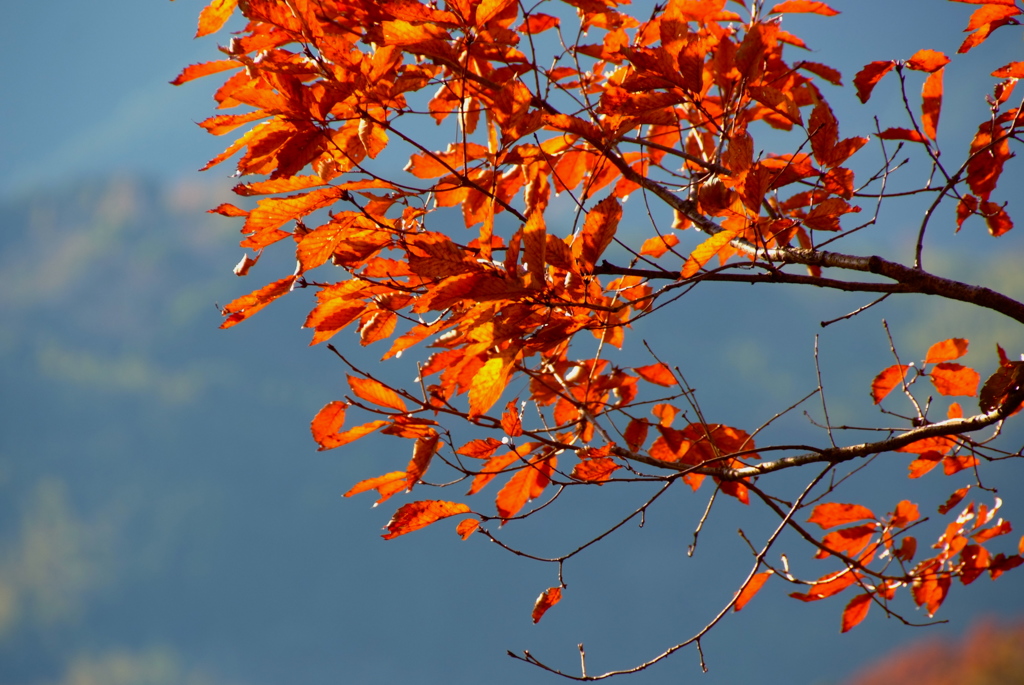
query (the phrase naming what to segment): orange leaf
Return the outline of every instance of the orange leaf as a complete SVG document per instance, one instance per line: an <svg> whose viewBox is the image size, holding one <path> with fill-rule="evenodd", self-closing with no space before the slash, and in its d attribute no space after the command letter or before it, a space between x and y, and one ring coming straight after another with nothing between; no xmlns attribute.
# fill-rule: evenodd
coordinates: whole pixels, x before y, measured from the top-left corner
<svg viewBox="0 0 1024 685"><path fill-rule="evenodd" d="M682 269L681 278L685 279L693 276L709 261L724 248L736 237L739 231L729 230L724 230L707 239L691 252Z"/></svg>
<svg viewBox="0 0 1024 685"><path fill-rule="evenodd" d="M928 374L937 391L942 395L951 396L972 396L976 395L980 381L980 375L973 369L954 363L945 362L936 365Z"/></svg>
<svg viewBox="0 0 1024 685"><path fill-rule="evenodd" d="M838 552L850 557L854 557L868 545L875 533L875 523L839 529L824 536L822 543L827 549L821 549L815 554L815 558L822 559L827 558L832 553Z"/></svg>
<svg viewBox="0 0 1024 685"><path fill-rule="evenodd" d="M943 459L943 466L945 475L953 475L965 469L975 467L979 462L976 458L970 455L958 455L956 456L948 456Z"/></svg>
<svg viewBox="0 0 1024 685"><path fill-rule="evenodd" d="M209 62L190 65L184 68L182 72L170 83L173 85L181 85L192 80L231 69L239 68L243 66L242 64L233 60L218 60ZM234 115L237 116L246 116L244 115Z"/></svg>
<svg viewBox="0 0 1024 685"><path fill-rule="evenodd" d="M354 394L370 403L394 409L403 413L407 411L405 403L397 393L373 378L362 378L348 375L347 380Z"/></svg>
<svg viewBox="0 0 1024 685"><path fill-rule="evenodd" d="M855 76L854 81L858 97L862 103L866 103L870 97L874 88L881 79L890 71L894 68L896 62L890 61L877 61L868 64Z"/></svg>
<svg viewBox="0 0 1024 685"><path fill-rule="evenodd" d="M321 445L320 450L324 449L324 444L327 439L337 433L344 421L347 404L340 401L333 401L324 406L317 414L311 422L311 431L314 440Z"/></svg>
<svg viewBox="0 0 1024 685"><path fill-rule="evenodd" d="M924 606L929 617L933 616L943 602L948 592L950 584L950 576L946 573L941 573L933 566L925 570L922 578L916 578L911 588L911 592L915 602L919 606Z"/></svg>
<svg viewBox="0 0 1024 685"><path fill-rule="evenodd" d="M663 256L667 251L676 245L679 241L678 237L674 234L662 236L655 236L648 239L643 243L640 252L641 255L649 255L656 258Z"/></svg>
<svg viewBox="0 0 1024 685"><path fill-rule="evenodd" d="M358 483L343 495L349 497L370 490L377 490L380 496L375 505L385 501L393 495L405 489L406 477L406 472L392 472L381 476L365 480Z"/></svg>
<svg viewBox="0 0 1024 685"><path fill-rule="evenodd" d="M377 420L353 428L339 434L329 435L325 436L318 451L328 449L332 449L355 441L379 429L384 426L388 425L388 421L384 420Z"/></svg>
<svg viewBox="0 0 1024 685"><path fill-rule="evenodd" d="M817 523L821 528L826 529L839 525L867 519L874 520L875 516L872 511L861 505L836 503L824 503L816 506L808 520L809 523Z"/></svg>
<svg viewBox="0 0 1024 685"><path fill-rule="evenodd" d="M847 632L861 622L866 616L870 608L872 599L870 594L862 594L856 596L847 604L842 616L842 633Z"/></svg>
<svg viewBox="0 0 1024 685"><path fill-rule="evenodd" d="M289 292L295 280L296 276L290 276L274 282L245 296L235 299L223 308L221 314L227 317L219 328L225 329L231 327L254 314L276 299Z"/></svg>
<svg viewBox="0 0 1024 685"><path fill-rule="evenodd" d="M492 457L487 461L475 476L467 495L472 495L478 492L496 476L513 463L520 460L520 458L529 452L521 446L516 449L523 450L522 455L515 451L508 452L504 454Z"/></svg>
<svg viewBox="0 0 1024 685"><path fill-rule="evenodd" d="M479 528L480 522L478 519L467 519L460 522L455 531L465 540L475 532Z"/></svg>
<svg viewBox="0 0 1024 685"><path fill-rule="evenodd" d="M762 587L766 581L773 573L772 571L759 573L754 575L739 594L734 604L734 611L741 611L753 597Z"/></svg>
<svg viewBox="0 0 1024 685"><path fill-rule="evenodd" d="M937 71L949 63L950 59L940 52L928 49L922 49L917 52L906 62L906 66L911 69L933 73Z"/></svg>
<svg viewBox="0 0 1024 685"><path fill-rule="evenodd" d="M936 451L927 451L910 463L908 467L909 471L908 478L918 478L924 475L933 469L942 459L942 454Z"/></svg>
<svg viewBox="0 0 1024 685"><path fill-rule="evenodd" d="M427 470L434 455L437 451L439 439L438 434L434 433L425 437L417 438L415 444L412 458L407 467L406 490L411 491L420 480Z"/></svg>
<svg viewBox="0 0 1024 685"><path fill-rule="evenodd" d="M937 140L937 130L942 102L943 86L943 68L929 75L924 84L922 91L922 124L925 134L933 140Z"/></svg>
<svg viewBox="0 0 1024 685"><path fill-rule="evenodd" d="M956 359L967 353L969 343L968 339L953 338L933 344L929 349L926 356L925 363L935 363L949 361Z"/></svg>
<svg viewBox="0 0 1024 685"><path fill-rule="evenodd" d="M212 0L212 2L202 10L200 14L197 33L194 37L198 38L216 32L227 22L237 5L237 0Z"/></svg>
<svg viewBox="0 0 1024 685"><path fill-rule="evenodd" d="M652 365L634 368L635 371L643 378L649 382L666 387L670 387L677 384L677 380L667 365L661 362Z"/></svg>
<svg viewBox="0 0 1024 685"><path fill-rule="evenodd" d="M998 69L991 74L992 76L1002 78L1009 78L1024 79L1024 62L1012 62Z"/></svg>
<svg viewBox="0 0 1024 685"><path fill-rule="evenodd" d="M540 496L549 483L556 464L556 457L546 453L535 456L526 466L515 473L509 481L499 492L496 499L496 505L498 513L504 520L516 515L526 503Z"/></svg>
<svg viewBox="0 0 1024 685"><path fill-rule="evenodd" d="M826 16L834 16L841 13L825 4L827 3L807 0L788 0L773 7L769 13L814 13Z"/></svg>
<svg viewBox="0 0 1024 685"><path fill-rule="evenodd" d="M447 501L431 500L426 500L405 504L397 510L387 525L388 533L381 536L385 539L391 539L427 526L439 520L452 516L464 513L468 513L472 510L465 504Z"/></svg>
<svg viewBox="0 0 1024 685"><path fill-rule="evenodd" d="M578 463L574 468L570 476L581 481L588 482L601 483L608 480L613 472L622 467L614 459L607 457L600 457L592 459L586 459Z"/></svg>
<svg viewBox="0 0 1024 685"><path fill-rule="evenodd" d="M537 623L549 609L560 601L562 593L561 587L553 587L546 590L540 595L536 601L531 615L533 623Z"/></svg>
<svg viewBox="0 0 1024 685"><path fill-rule="evenodd" d="M529 15L521 25L517 29L518 31L534 35L558 26L560 22L558 18L556 17L541 13L534 13Z"/></svg>
<svg viewBox="0 0 1024 685"><path fill-rule="evenodd" d="M911 367L907 365L893 365L884 370L876 376L872 383L872 392L871 394L875 404L879 403L896 387L901 384L904 379L907 372Z"/></svg>
<svg viewBox="0 0 1024 685"><path fill-rule="evenodd" d="M523 435L522 425L520 417L516 407L517 400L512 400L506 406L501 418L501 424L504 431L509 437L517 437Z"/></svg>
<svg viewBox="0 0 1024 685"><path fill-rule="evenodd" d="M622 214L622 208L615 196L609 196L600 202L588 212L579 240L573 246L574 252L587 268L592 268L611 242L616 233L618 224Z"/></svg>
<svg viewBox="0 0 1024 685"><path fill-rule="evenodd" d="M920 515L917 505L906 500L899 502L893 514L892 525L898 527L904 527L910 523L919 519Z"/></svg>

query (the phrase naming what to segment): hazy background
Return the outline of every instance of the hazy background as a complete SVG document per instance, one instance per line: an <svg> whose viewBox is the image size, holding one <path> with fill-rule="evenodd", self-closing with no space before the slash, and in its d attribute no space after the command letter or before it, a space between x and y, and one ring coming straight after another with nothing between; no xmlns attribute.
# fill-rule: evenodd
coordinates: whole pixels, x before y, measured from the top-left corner
<svg viewBox="0 0 1024 685"><path fill-rule="evenodd" d="M200 1L49 2L8 4L0 33L8 67L0 72L0 562L0 683L7 684L546 683L559 681L504 655L524 648L571 671L576 669L575 644L585 641L592 671L633 665L694 632L731 596L750 563L736 527L755 535L773 523L763 511L724 501L711 521L694 560L684 554L705 499L680 492L651 514L643 531L631 529L568 566L566 598L535 627L528 616L538 592L556 583L555 569L513 557L476 538L462 543L445 524L387 543L378 537L396 503L373 510L371 497L339 498L356 481L405 466L406 442L369 441L317 454L307 424L320 406L344 394L344 368L299 327L311 298L299 292L229 331L218 331L220 305L280 276L263 264L247 280L234 277L239 223L204 211L231 198L227 165L201 175L194 171L227 145L193 124L211 114L216 77L177 89L167 84L185 64L215 59L223 34L192 42ZM990 373L995 340L1014 356L1024 350L1020 327L964 306L939 306L925 297L871 310L860 319L821 330L817 322L843 315L871 298L785 289L762 292L740 287L704 289L677 303L668 318L639 327L635 337L676 358L715 420L753 426L814 387L813 336L818 332L834 421L877 422L867 394L871 376L891 361L879 319L888 317L902 352L918 359L931 342L953 336L972 338L968 363ZM837 682L892 647L928 635L959 635L977 615L1017 616L1024 608L1020 570L994 583L983 577L968 589L957 587L938 616L952 623L925 631L906 628L874 611L856 631L839 636L840 598L806 605L785 597L790 588L770 583L750 606L715 629L703 645L711 672L703 676L690 650L632 680L645 683ZM924 46L955 53L972 6L919 0L904 3L834 2L843 18L787 17L785 27L806 39L817 60L840 68L846 82L869 60L907 57ZM994 242L975 218L954 238L949 212L937 225L930 269L1024 297L1022 228ZM558 515L508 533L540 554L556 553L642 501L643 493L607 487L599 500L571 499ZM929 512L968 477L946 478L937 473L907 484L904 459L896 458L881 481L866 481L859 497L886 507L907 495ZM963 129L965 136L940 139L954 160L985 113L977 103L991 83L951 69L939 135ZM921 212L913 207L886 214L864 239L901 247ZM1010 26L972 55L992 69L1020 57L1021 30ZM868 134L874 125L849 94L833 97L844 135ZM884 83L875 97L884 126L903 125L895 92ZM1006 465L984 473L1008 493L1024 482L1024 468ZM1019 163L1004 175L997 197L1015 202L1021 190ZM362 361L378 357L360 350L347 330L334 341ZM1018 496L1005 507L1008 519L1024 523L1024 504ZM792 421L793 436L815 438L803 420ZM413 375L408 359L392 373Z"/></svg>

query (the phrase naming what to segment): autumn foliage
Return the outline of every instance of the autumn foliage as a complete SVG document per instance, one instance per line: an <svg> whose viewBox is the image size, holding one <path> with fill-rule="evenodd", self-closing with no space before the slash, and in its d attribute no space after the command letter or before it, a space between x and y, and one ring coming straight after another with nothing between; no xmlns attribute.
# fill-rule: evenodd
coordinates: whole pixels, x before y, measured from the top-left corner
<svg viewBox="0 0 1024 685"><path fill-rule="evenodd" d="M234 139L204 170L233 159L243 201L210 210L242 222L240 276L251 271L266 249L294 251L295 270L225 305L223 327L235 326L278 299L316 295L304 324L316 345L347 329L390 361L408 351L419 356L417 382L395 387L374 369L345 363L349 394L329 403L312 419L312 437L323 451L380 433L406 445L381 457L380 475L353 485L346 497L372 492L378 503L403 496L383 535L387 540L442 521L464 539L477 534L501 543L501 527L528 516L556 515L545 507L571 487L633 482L663 484L628 520L641 516L670 487L757 503L778 521L774 534L752 546L752 566L732 601L704 630L623 673L646 667L703 636L729 609L742 610L763 586L793 586L791 596L807 603L842 594L841 631L851 630L872 610L899 616L898 596L934 616L953 587L999 576L1021 564L1023 548L978 475L989 460L1022 456L996 440L1024 400L1024 366L1001 348L978 370L961 365L969 340L953 336L902 360L892 343L893 364L848 394L873 399L887 428L859 435L825 424L821 447L794 447L761 439L766 426L731 427L705 415L679 361L645 351L646 363L615 363L635 320L663 314L680 295L721 282L804 285L887 297L927 294L984 308L1024 325L1024 304L991 289L957 281L924 269L929 232L987 229L995 240L1014 228L1000 180L1024 129L1024 112L1011 99L1024 62L990 65L992 89L968 149L941 152L944 71L1024 13L1013 0L967 3L965 39L952 55L931 49L865 65L852 79L810 57L803 40L783 29L788 13L840 14L823 2L789 0L770 7L757 0L674 0L633 12L624 0L568 0L531 5L509 0L214 0L200 15L198 36L215 33L234 16L238 27L218 60L186 67L174 84L218 74L217 114L200 123L209 133ZM878 459L905 462L910 479L965 471L976 476L934 513L904 499L878 511L835 493L850 468ZM845 236L873 229L882 203L918 192L930 201L903 258L836 251ZM844 136L826 96L849 83L865 107L884 80L897 81L905 106L902 120L880 123L871 135ZM773 560L782 532L803 539L823 568L809 577ZM558 585L542 590L531 613L535 622L570 593L561 576L562 564L607 533L557 558ZM928 166L928 179L914 192L887 190L908 154ZM772 473L806 469L806 488L785 498L772 490ZM442 473L436 480L463 483L464 496L428 497L426 476ZM876 173L855 175L851 159L878 159ZM767 149L757 138L771 128L786 149ZM958 399L939 408L920 398L930 394ZM643 207L636 216L624 212L627 198ZM517 658L554 670L526 652Z"/></svg>

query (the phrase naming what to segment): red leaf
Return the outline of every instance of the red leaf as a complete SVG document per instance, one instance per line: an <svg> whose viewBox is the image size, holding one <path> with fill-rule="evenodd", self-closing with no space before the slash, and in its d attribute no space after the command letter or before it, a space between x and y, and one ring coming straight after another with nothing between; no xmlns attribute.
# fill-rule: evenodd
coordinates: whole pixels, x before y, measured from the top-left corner
<svg viewBox="0 0 1024 685"><path fill-rule="evenodd" d="M975 370L955 363L944 362L936 365L929 373L929 377L936 389L940 394L948 396L972 396L976 395L980 381L980 376Z"/></svg>
<svg viewBox="0 0 1024 685"><path fill-rule="evenodd" d="M926 140L918 131L902 128L889 128L877 135L879 138L889 140L906 140L910 142L917 142L922 143Z"/></svg>
<svg viewBox="0 0 1024 685"><path fill-rule="evenodd" d="M925 359L925 363L936 363L954 360L966 354L969 344L968 339L953 338L933 344L929 349Z"/></svg>
<svg viewBox="0 0 1024 685"><path fill-rule="evenodd" d="M755 574L741 591L734 604L734 611L741 611L746 605L762 587L767 580L774 573L771 571Z"/></svg>
<svg viewBox="0 0 1024 685"><path fill-rule="evenodd" d="M870 594L860 594L851 599L844 610L842 617L842 633L847 632L864 620L870 608L872 602L872 598Z"/></svg>
<svg viewBox="0 0 1024 685"><path fill-rule="evenodd" d="M802 593L791 593L790 597L806 602L815 601L837 594L856 582L857 578L856 574L848 570L837 573L830 574L820 579L810 588L806 594Z"/></svg>
<svg viewBox="0 0 1024 685"><path fill-rule="evenodd" d="M388 533L381 536L385 539L391 539L427 526L439 520L452 516L464 513L468 513L472 510L465 504L447 501L431 500L426 500L405 504L397 510L387 525Z"/></svg>
<svg viewBox="0 0 1024 685"><path fill-rule="evenodd" d="M844 524L862 520L872 520L876 518L872 511L861 505L836 503L824 503L816 506L807 522L818 524L821 528L825 529Z"/></svg>
<svg viewBox="0 0 1024 685"><path fill-rule="evenodd" d="M869 64L862 68L854 78L854 84L856 88L858 97L862 103L866 103L870 97L874 88L881 79L890 71L894 68L896 62L890 61L876 61Z"/></svg>
<svg viewBox="0 0 1024 685"><path fill-rule="evenodd" d="M914 54L906 63L906 66L911 69L933 73L940 69L949 63L950 59L940 52L928 49L923 49Z"/></svg>
<svg viewBox="0 0 1024 685"><path fill-rule="evenodd" d="M938 513L945 515L961 502L964 498L969 490L970 486L966 486L959 489L950 496L946 502L938 508Z"/></svg>
<svg viewBox="0 0 1024 685"><path fill-rule="evenodd" d="M533 623L537 623L549 609L560 601L562 593L561 587L552 587L542 592L536 601L531 615Z"/></svg>
<svg viewBox="0 0 1024 685"><path fill-rule="evenodd" d="M905 378L907 372L911 367L907 365L893 365L884 370L876 376L872 383L872 390L871 394L875 404L879 403L895 388L902 383Z"/></svg>
<svg viewBox="0 0 1024 685"><path fill-rule="evenodd" d="M640 449L646 441L649 425L646 420L638 419L632 419L623 434L623 438L626 442L628 448L634 452Z"/></svg>

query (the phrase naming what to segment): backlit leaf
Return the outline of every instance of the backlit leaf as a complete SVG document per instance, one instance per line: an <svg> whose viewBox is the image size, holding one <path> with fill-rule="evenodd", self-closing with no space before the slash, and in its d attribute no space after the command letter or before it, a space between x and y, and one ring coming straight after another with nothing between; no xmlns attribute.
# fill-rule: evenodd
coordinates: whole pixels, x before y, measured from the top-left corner
<svg viewBox="0 0 1024 685"><path fill-rule="evenodd" d="M911 69L932 73L937 71L949 63L950 60L943 53L928 49L923 49L914 54L906 63L906 66Z"/></svg>
<svg viewBox="0 0 1024 685"><path fill-rule="evenodd" d="M861 594L852 598L845 608L842 617L842 624L841 633L847 632L864 620L870 608L872 602L872 598L870 594Z"/></svg>
<svg viewBox="0 0 1024 685"><path fill-rule="evenodd" d="M774 573L771 571L764 572L755 574L739 594L734 603L734 611L741 611L746 605L762 587L767 580Z"/></svg>
<svg viewBox="0 0 1024 685"><path fill-rule="evenodd" d="M895 62L891 61L878 61L867 64L855 77L854 82L858 97L862 103L866 103L870 97L874 88L881 79L895 67Z"/></svg>
<svg viewBox="0 0 1024 685"><path fill-rule="evenodd" d="M540 454L529 461L527 465L515 472L507 484L501 489L496 499L497 510L500 517L507 519L516 515L526 503L540 496L549 483L556 463L556 456L545 454Z"/></svg>
<svg viewBox="0 0 1024 685"><path fill-rule="evenodd" d="M542 592L536 601L531 614L532 622L537 623L549 609L560 601L562 594L561 587L553 587Z"/></svg>
<svg viewBox="0 0 1024 685"><path fill-rule="evenodd" d="M834 16L840 13L833 9L823 2L812 1L808 0L788 0L774 6L769 13L814 13L826 16Z"/></svg>
<svg viewBox="0 0 1024 685"><path fill-rule="evenodd" d="M677 380L667 365L659 362L655 364L641 367L633 368L637 373L648 382L667 387L671 387L677 385Z"/></svg>
<svg viewBox="0 0 1024 685"><path fill-rule="evenodd" d="M876 376L872 383L872 390L871 395L875 404L880 403L891 391L902 383L905 378L907 372L911 367L907 365L893 365L884 370Z"/></svg>
<svg viewBox="0 0 1024 685"><path fill-rule="evenodd" d="M825 529L844 524L867 519L874 520L875 516L869 509L861 505L836 503L824 503L816 506L807 522L818 524L821 528Z"/></svg>
<svg viewBox="0 0 1024 685"><path fill-rule="evenodd" d="M958 338L953 338L933 344L929 349L925 359L925 363L936 363L950 361L958 358L966 354L969 344L969 340Z"/></svg>
<svg viewBox="0 0 1024 685"><path fill-rule="evenodd" d="M457 534L464 540L468 539L474 532L476 532L480 525L480 521L477 519L466 519L459 523L456 529Z"/></svg>
<svg viewBox="0 0 1024 685"><path fill-rule="evenodd" d="M337 433L344 423L346 403L339 401L333 401L324 406L317 414L311 422L311 431L314 440L321 445L320 449L324 449L324 442L330 436Z"/></svg>
<svg viewBox="0 0 1024 685"><path fill-rule="evenodd" d="M359 482L343 495L349 497L370 490L377 490L380 497L375 504L380 504L399 492L406 490L406 484L407 474L403 471L393 472L384 475Z"/></svg>
<svg viewBox="0 0 1024 685"><path fill-rule="evenodd" d="M472 510L465 504L448 501L432 500L425 500L405 504L396 511L386 527L388 532L381 536L385 539L391 539L425 527L439 520L452 516L469 512Z"/></svg>
<svg viewBox="0 0 1024 685"><path fill-rule="evenodd" d="M942 78L944 69L940 69L929 75L924 84L922 91L922 126L926 135L933 140L937 140L937 130L942 102L943 88L943 82Z"/></svg>
<svg viewBox="0 0 1024 685"><path fill-rule="evenodd" d="M737 235L737 231L724 230L707 239L691 252L684 265L681 272L681 278L685 279L693 276L709 261L726 247Z"/></svg>
<svg viewBox="0 0 1024 685"><path fill-rule="evenodd" d="M928 375L934 386L940 394L948 396L973 396L977 393L980 377L976 370L954 363L943 362L932 368Z"/></svg>
<svg viewBox="0 0 1024 685"><path fill-rule="evenodd" d="M945 515L960 503L964 498L971 486L966 486L959 489L952 494L942 506L938 507L938 513Z"/></svg>
<svg viewBox="0 0 1024 685"><path fill-rule="evenodd" d="M347 380L354 394L367 402L402 412L408 411L405 403L397 393L380 382L371 378L364 378L348 375Z"/></svg>

